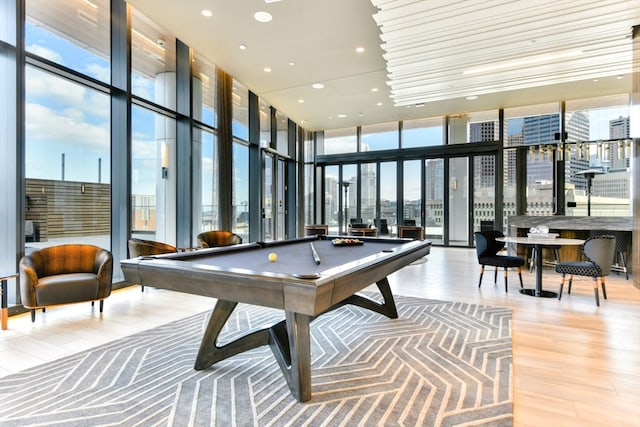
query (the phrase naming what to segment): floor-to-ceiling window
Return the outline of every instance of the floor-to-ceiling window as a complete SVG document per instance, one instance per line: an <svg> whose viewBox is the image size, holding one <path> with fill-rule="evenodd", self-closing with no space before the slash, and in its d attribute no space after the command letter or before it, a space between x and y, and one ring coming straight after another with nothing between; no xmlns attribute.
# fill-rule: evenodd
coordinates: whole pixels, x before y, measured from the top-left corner
<svg viewBox="0 0 640 427"><path fill-rule="evenodd" d="M425 172L424 171L425 178L423 202L425 210L425 221L424 225L425 229L424 237L430 240L435 244L444 244L445 211L444 190L444 159L440 158L431 158L425 160L424 164Z"/></svg>
<svg viewBox="0 0 640 427"><path fill-rule="evenodd" d="M26 0L25 48L28 64L25 70L25 232L26 250L72 240L88 242L110 249L110 102L105 86L92 84L91 78L108 84L110 80L109 41L109 21L108 2L100 1L96 3L101 9L82 4L74 5L69 2L51 2ZM58 64L60 68L45 72L46 60ZM69 78L66 68L79 74L74 78Z"/></svg>
<svg viewBox="0 0 640 427"><path fill-rule="evenodd" d="M134 106L132 110L132 144L131 167L131 236L175 244L175 163L174 158L175 136L171 133L175 128L175 120L171 118L145 108ZM169 134L165 134L164 130L169 130Z"/></svg>
<svg viewBox="0 0 640 427"><path fill-rule="evenodd" d="M568 143L564 149L565 188L566 214L574 216L632 216L631 202L631 153L629 95L622 95L580 100L567 101L565 119Z"/></svg>
<svg viewBox="0 0 640 427"><path fill-rule="evenodd" d="M198 234L205 231L219 229L219 179L217 136L215 129L217 125L216 102L216 72L215 65L206 60L201 54L194 51L192 65L192 114L195 124L192 130L192 154L193 160L191 169L193 186L192 199L192 242L196 242L196 238Z"/></svg>
<svg viewBox="0 0 640 427"><path fill-rule="evenodd" d="M242 219L248 216L248 212L251 207L249 203L249 150L248 146L249 134L249 93L247 88L240 82L233 78L232 97L232 132L233 136L232 155L233 174L232 190L232 222L231 220L232 231L242 237L244 241L248 241L249 235L249 223Z"/></svg>
<svg viewBox="0 0 640 427"><path fill-rule="evenodd" d="M25 209L25 239L28 248L47 246L70 241L82 241L110 249L110 132L109 97L104 93L73 82L29 65L26 69L25 150L26 204Z"/></svg>

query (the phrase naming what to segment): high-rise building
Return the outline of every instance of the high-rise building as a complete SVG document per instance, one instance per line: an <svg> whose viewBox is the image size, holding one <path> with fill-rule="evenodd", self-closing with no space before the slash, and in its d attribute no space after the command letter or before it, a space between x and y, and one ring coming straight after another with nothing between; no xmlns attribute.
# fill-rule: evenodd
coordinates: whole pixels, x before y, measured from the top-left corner
<svg viewBox="0 0 640 427"><path fill-rule="evenodd" d="M627 170L630 166L630 158L628 158L625 152L625 141L611 143L610 150L610 160L609 171L622 171ZM630 137L630 117L620 117L609 121L609 138L616 140L623 140Z"/></svg>
<svg viewBox="0 0 640 427"><path fill-rule="evenodd" d="M523 141L525 145L535 145L538 149L538 154L533 158L529 160L527 168L527 186L532 186L537 183L553 181L553 173L552 154L546 150L548 144L556 144L555 134L559 132L560 124L560 118L559 114L544 115L524 117L523 126Z"/></svg>

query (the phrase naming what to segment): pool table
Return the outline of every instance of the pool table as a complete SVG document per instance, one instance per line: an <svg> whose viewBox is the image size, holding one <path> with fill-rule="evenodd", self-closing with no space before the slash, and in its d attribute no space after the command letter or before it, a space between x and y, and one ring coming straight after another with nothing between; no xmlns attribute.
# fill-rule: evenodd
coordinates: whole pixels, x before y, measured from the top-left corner
<svg viewBox="0 0 640 427"><path fill-rule="evenodd" d="M377 238L359 238L357 243L336 245L336 236L309 236L304 238L281 241L250 243L226 247L141 257L121 261L121 267L126 281L142 285L212 297L217 300L201 342L194 366L196 370L206 369L218 361L262 345L269 345L281 369L293 396L301 402L311 399L311 363L309 325L313 319L323 313L346 304L354 304L397 319L395 303L387 279L388 275L429 254L432 242L424 240ZM261 330L252 332L230 343L218 347L217 338L238 302L280 309L286 314L283 321ZM381 303L355 293L376 282L382 296ZM275 261L268 260L272 252L278 256Z"/></svg>

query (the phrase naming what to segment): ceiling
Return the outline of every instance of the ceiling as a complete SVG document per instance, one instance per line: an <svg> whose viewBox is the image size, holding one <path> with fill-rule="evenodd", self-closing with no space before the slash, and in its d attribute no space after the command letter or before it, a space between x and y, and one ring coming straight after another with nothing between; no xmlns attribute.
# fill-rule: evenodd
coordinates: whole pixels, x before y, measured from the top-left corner
<svg viewBox="0 0 640 427"><path fill-rule="evenodd" d="M631 26L640 24L640 2L636 0L246 0L239 1L219 0L126 0L132 5L235 78L260 97L306 129L319 130L464 113L631 92L632 53ZM254 20L254 12L267 11L273 16L272 22L262 23ZM213 16L203 17L202 9L210 10ZM323 83L324 89L313 89L313 83ZM477 99L466 99L473 94Z"/></svg>

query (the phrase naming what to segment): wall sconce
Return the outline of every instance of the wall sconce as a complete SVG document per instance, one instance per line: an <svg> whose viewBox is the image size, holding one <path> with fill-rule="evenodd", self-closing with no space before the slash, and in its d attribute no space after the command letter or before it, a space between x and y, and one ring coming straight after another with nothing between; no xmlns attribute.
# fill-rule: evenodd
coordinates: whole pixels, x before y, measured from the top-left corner
<svg viewBox="0 0 640 427"><path fill-rule="evenodd" d="M455 191L457 190L457 180L456 178L452 178L452 190Z"/></svg>
<svg viewBox="0 0 640 427"><path fill-rule="evenodd" d="M631 140L629 139L628 138L625 142L625 158L631 158Z"/></svg>
<svg viewBox="0 0 640 427"><path fill-rule="evenodd" d="M161 178L163 179L167 179L168 177L168 161L169 151L168 144L164 142L163 142L161 146Z"/></svg>
<svg viewBox="0 0 640 427"><path fill-rule="evenodd" d="M623 159L624 157L625 152L624 151L624 141L618 141L617 146L617 159Z"/></svg>
<svg viewBox="0 0 640 427"><path fill-rule="evenodd" d="M602 159L606 161L607 161L611 160L610 153L611 146L607 143L608 144L603 144L602 153Z"/></svg>
<svg viewBox="0 0 640 427"><path fill-rule="evenodd" d="M564 145L563 143L559 143L556 147L557 156L557 160L559 161L563 161L564 159Z"/></svg>

